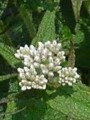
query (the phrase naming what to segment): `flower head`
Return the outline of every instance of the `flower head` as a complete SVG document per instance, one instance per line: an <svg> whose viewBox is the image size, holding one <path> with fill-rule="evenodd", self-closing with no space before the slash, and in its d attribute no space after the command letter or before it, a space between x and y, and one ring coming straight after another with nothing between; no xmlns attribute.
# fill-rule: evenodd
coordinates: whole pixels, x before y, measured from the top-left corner
<svg viewBox="0 0 90 120"><path fill-rule="evenodd" d="M56 40L52 41L48 41L44 43L40 42L38 42L38 46L36 47L32 45L28 46L28 45L23 46L25 47L20 47L15 54L15 57L22 60L23 68L18 68L17 70L19 73L19 77L21 80L19 84L21 86L21 90L25 90L34 88L35 89L46 89L46 85L52 80L57 76L59 78L58 81L60 84L64 85L69 84L67 85L72 85L72 83L75 83L79 77L78 73L77 75L77 70L78 69L69 67L70 68L64 67L63 68L62 63L65 62L65 53L62 49L62 44L57 42Z"/></svg>
<svg viewBox="0 0 90 120"><path fill-rule="evenodd" d="M72 84L76 82L79 78L80 77L77 73L77 68L65 67L66 68L62 68L59 72L58 70L59 76L59 83L63 85L69 84L67 85L71 86L72 86Z"/></svg>

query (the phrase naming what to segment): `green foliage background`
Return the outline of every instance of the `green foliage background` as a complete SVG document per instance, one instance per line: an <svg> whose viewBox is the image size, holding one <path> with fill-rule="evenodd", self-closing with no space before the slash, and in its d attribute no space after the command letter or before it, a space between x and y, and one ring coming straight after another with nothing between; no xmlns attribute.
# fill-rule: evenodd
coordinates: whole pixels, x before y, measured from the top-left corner
<svg viewBox="0 0 90 120"><path fill-rule="evenodd" d="M18 0L0 0L0 58L0 120L90 120L90 46L90 7L90 0ZM66 51L67 61L68 59L68 65L73 67L74 65L79 68L79 72L81 76L81 80L72 87L64 86L66 87L60 87L56 89L52 88L47 88L47 90L41 90L43 91L36 90L32 90L24 92L20 91L18 84L19 81L17 73L17 67L21 62L14 57L14 53L19 46L26 44L30 45L31 43L37 46L37 42L40 41L44 42L47 40L52 40L56 39L61 42L62 42L64 50Z"/></svg>

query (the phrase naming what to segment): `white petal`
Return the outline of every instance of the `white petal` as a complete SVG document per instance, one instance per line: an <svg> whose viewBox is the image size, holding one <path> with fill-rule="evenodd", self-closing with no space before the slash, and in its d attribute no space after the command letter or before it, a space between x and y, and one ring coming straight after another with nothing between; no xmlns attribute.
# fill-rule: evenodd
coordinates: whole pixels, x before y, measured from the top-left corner
<svg viewBox="0 0 90 120"><path fill-rule="evenodd" d="M67 83L69 84L67 85L72 86L72 83L70 82Z"/></svg>
<svg viewBox="0 0 90 120"><path fill-rule="evenodd" d="M31 86L27 86L27 89L30 90L31 88Z"/></svg>
<svg viewBox="0 0 90 120"><path fill-rule="evenodd" d="M15 53L15 56L16 58L20 58L20 54L19 53Z"/></svg>
<svg viewBox="0 0 90 120"><path fill-rule="evenodd" d="M26 86L22 86L21 89L23 91L25 91L27 89Z"/></svg>

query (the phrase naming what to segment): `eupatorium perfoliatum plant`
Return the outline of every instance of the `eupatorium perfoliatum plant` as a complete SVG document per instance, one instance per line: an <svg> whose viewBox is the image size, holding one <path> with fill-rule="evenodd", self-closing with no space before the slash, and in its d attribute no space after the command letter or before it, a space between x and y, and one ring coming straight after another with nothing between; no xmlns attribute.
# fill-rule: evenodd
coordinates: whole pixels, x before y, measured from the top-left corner
<svg viewBox="0 0 90 120"><path fill-rule="evenodd" d="M18 68L17 70L19 73L19 77L21 81L19 83L20 87L21 85L21 90L25 90L34 88L35 89L46 89L47 84L51 83L57 78L58 85L59 84L63 86L67 84L67 85L72 86L72 84L76 82L79 78L80 77L78 73L77 74L77 69L76 67L72 68L70 67L66 67L64 63L66 62L65 53L62 48L62 44L57 42L56 40L51 41L53 42L49 41L45 42L46 43L38 42L38 46L36 47L32 45L28 46L28 45L23 46L25 47L20 47L15 54L15 57L22 60L23 67L22 68Z"/></svg>

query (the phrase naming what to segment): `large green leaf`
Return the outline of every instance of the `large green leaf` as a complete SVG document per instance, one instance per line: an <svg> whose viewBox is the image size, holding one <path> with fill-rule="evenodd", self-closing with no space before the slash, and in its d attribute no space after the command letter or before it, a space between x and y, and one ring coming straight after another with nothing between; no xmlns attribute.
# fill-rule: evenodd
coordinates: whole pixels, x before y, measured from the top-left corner
<svg viewBox="0 0 90 120"><path fill-rule="evenodd" d="M90 89L86 88L84 85L80 84L76 85L73 86L75 87L69 87L67 86L57 90L57 91L50 95L50 97L48 101L48 103L52 108L53 109L56 111L59 111L68 116L69 119L80 120L90 120Z"/></svg>
<svg viewBox="0 0 90 120"><path fill-rule="evenodd" d="M21 103L19 98L19 101L18 99L19 104L17 105L20 111L20 109L23 111L16 113L18 114L13 115L13 119L11 120L61 120L59 119L63 120L67 120L65 118L67 117L62 113L57 111L53 111L55 110L53 109L48 105L47 106L46 102L40 99L35 98L37 99L35 99L28 97L28 99L26 98L22 99Z"/></svg>
<svg viewBox="0 0 90 120"><path fill-rule="evenodd" d="M37 44L38 41L40 41L44 42L48 40L52 40L55 39L56 36L55 31L55 11L46 11L43 17L40 25L38 29L37 35L36 36L33 40L32 42L33 44Z"/></svg>
<svg viewBox="0 0 90 120"><path fill-rule="evenodd" d="M0 43L0 53L3 57L9 64L10 65L14 68L17 66L15 65L19 63L19 60L15 58L14 53L15 55L15 50L11 47L9 47L9 46L2 43Z"/></svg>
<svg viewBox="0 0 90 120"><path fill-rule="evenodd" d="M73 86L75 87L67 87L69 86L59 88L56 90L47 90L47 94L45 93L40 95L41 92L39 91L40 92L31 91L33 92L27 91L29 92L22 93L21 98L19 94L19 97L17 101L17 111L20 110L22 111L18 112L12 116L12 120L46 120L71 120L69 119L76 120L89 120L90 118L90 90L85 86L80 83L76 85Z"/></svg>
<svg viewBox="0 0 90 120"><path fill-rule="evenodd" d="M76 21L78 21L80 14L81 7L83 0L71 0L72 4L72 6L74 13Z"/></svg>

